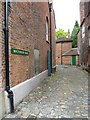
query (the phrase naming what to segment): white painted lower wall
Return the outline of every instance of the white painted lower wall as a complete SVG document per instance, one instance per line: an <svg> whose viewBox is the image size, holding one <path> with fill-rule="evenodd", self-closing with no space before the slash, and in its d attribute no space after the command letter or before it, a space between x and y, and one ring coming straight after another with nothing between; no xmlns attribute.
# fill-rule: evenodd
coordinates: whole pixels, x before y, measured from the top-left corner
<svg viewBox="0 0 90 120"><path fill-rule="evenodd" d="M21 84L14 86L16 87L11 88L12 92L13 90L14 96L14 106L18 105L18 102L19 104L22 100L24 98L36 87L40 84L39 83L43 81L48 75L48 70L45 71L37 75L32 78L25 81L26 82L19 83ZM9 113L10 112L10 108L8 96L7 92L5 92L5 101L6 113Z"/></svg>

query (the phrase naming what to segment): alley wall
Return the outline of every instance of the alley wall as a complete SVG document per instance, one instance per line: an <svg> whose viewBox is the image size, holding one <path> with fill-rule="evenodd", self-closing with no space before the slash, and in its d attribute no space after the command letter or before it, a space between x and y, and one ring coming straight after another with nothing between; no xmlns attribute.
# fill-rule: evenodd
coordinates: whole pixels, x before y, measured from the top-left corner
<svg viewBox="0 0 90 120"><path fill-rule="evenodd" d="M90 2L80 2L80 21L81 25L80 26L80 30L78 34L78 42L81 44L78 44L78 46L80 49L80 62L81 66L82 66L87 69L89 66L90 68L90 36L89 38L90 34Z"/></svg>
<svg viewBox="0 0 90 120"><path fill-rule="evenodd" d="M40 50L39 51L40 68L40 72L41 72L47 69L47 50L49 49L49 45L50 44L46 43L45 36L45 18L48 14L48 11L46 11L48 7L47 8L47 4L41 3L12 3L12 9L10 26L11 30L10 43L10 49L13 48L19 49L27 51L29 51L29 56L18 55L12 54L10 52L10 74L11 86L14 86L34 76L35 74L34 57L34 49ZM45 6L46 10L44 8ZM45 14L42 13L44 12Z"/></svg>
<svg viewBox="0 0 90 120"><path fill-rule="evenodd" d="M13 2L11 7L11 11L9 14L9 55L10 73L10 79L11 87L12 87L19 84L19 83L23 82L28 79L36 75L35 70L35 51L37 51L39 53L38 58L39 56L38 65L39 69L38 73L40 73L43 71L47 70L47 53L49 49L50 51L50 19L49 6L48 2L27 2L21 3L23 2ZM53 51L53 66L55 66L55 27L55 17L53 11L52 13L52 35L53 43L52 47ZM12 48L15 49L27 51L29 52L29 55L25 56L25 55L12 54L11 51ZM46 18L48 18L48 41L46 41Z"/></svg>

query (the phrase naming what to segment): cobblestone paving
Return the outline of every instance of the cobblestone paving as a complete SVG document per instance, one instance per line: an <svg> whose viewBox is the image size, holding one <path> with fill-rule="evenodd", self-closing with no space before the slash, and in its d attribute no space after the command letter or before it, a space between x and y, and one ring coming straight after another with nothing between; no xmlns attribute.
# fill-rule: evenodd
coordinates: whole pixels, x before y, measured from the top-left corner
<svg viewBox="0 0 90 120"><path fill-rule="evenodd" d="M49 77L46 79L35 89L18 105L16 109L15 114L9 114L5 117L8 118L29 118L33 117L40 118L88 118L88 75L84 70L83 72L80 68L73 66L57 66L57 72L50 77Z"/></svg>

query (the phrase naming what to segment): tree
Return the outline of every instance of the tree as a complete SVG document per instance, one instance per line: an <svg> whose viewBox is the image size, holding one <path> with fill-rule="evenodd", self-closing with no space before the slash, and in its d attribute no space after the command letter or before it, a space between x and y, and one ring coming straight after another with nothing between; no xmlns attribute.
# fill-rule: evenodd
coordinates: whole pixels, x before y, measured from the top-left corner
<svg viewBox="0 0 90 120"><path fill-rule="evenodd" d="M79 29L79 26L78 21L76 21L73 29L71 35L72 43L72 47L75 48L77 47L77 33Z"/></svg>
<svg viewBox="0 0 90 120"><path fill-rule="evenodd" d="M68 38L67 37L68 35L69 34L62 29L60 29L56 31L56 35L57 39L60 37Z"/></svg>

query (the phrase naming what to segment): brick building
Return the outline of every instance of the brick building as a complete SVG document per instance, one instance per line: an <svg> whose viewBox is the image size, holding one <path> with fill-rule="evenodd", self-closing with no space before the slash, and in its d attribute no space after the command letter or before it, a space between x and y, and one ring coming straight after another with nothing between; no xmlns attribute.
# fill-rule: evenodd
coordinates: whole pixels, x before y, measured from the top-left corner
<svg viewBox="0 0 90 120"><path fill-rule="evenodd" d="M78 32L78 47L80 51L80 62L81 66L89 71L90 71L90 1L88 1L86 2L81 0L80 5L80 21L81 25L80 26L80 30Z"/></svg>
<svg viewBox="0 0 90 120"><path fill-rule="evenodd" d="M64 60L62 59L64 59L62 55L63 54L67 51L72 48L72 40L71 39L63 38L59 38L56 42L56 63L59 64L64 64ZM68 59L68 61L69 63L66 64L70 64L69 59L71 58L69 56Z"/></svg>
<svg viewBox="0 0 90 120"><path fill-rule="evenodd" d="M13 92L14 96L14 104L17 105L33 88L47 76L47 66L48 64L47 57L48 49L50 52L50 14L51 14L51 19L52 45L52 67L54 68L56 64L55 59L55 16L54 11L52 5L52 9L51 13L50 12L50 10L49 5L50 5L49 1L47 2L13 2L11 6L9 9L8 23L9 27L9 72L10 86ZM4 20L5 22L4 13L4 3L0 3L0 88L4 88L5 89L6 80L5 79L5 54L4 37L5 39L3 28L4 30ZM7 96L7 94L5 91L5 105L7 112L9 109L9 104ZM4 90L2 89L2 94Z"/></svg>
<svg viewBox="0 0 90 120"><path fill-rule="evenodd" d="M71 65L79 65L79 53L78 48L72 48L72 40L69 38L59 38L56 42L56 64Z"/></svg>
<svg viewBox="0 0 90 120"><path fill-rule="evenodd" d="M79 65L79 52L78 48L72 48L70 49L63 54L62 53L62 58L63 64L75 65Z"/></svg>

